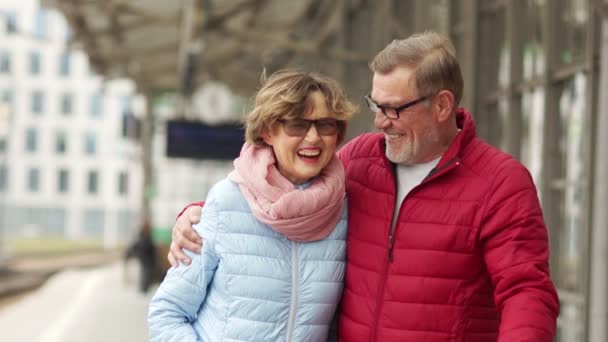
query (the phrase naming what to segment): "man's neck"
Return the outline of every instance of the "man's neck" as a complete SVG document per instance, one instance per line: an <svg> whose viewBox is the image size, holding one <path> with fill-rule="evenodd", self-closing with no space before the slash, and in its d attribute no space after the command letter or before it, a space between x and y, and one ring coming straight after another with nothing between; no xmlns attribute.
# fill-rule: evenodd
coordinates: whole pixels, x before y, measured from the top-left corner
<svg viewBox="0 0 608 342"><path fill-rule="evenodd" d="M445 153L460 131L458 128L453 128L444 134L442 139L438 142L440 143L437 148L430 152L427 157L421 159L415 164L422 164L427 163L436 159Z"/></svg>

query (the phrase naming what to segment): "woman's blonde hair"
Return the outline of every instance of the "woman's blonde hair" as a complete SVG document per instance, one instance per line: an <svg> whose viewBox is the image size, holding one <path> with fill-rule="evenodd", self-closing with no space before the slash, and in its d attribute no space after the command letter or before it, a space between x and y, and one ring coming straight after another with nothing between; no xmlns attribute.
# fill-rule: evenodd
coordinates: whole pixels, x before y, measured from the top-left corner
<svg viewBox="0 0 608 342"><path fill-rule="evenodd" d="M344 140L346 132L346 123L356 111L356 107L348 100L343 90L336 81L326 76L313 72L307 72L285 69L276 72L266 79L264 74L262 87L257 93L254 100L254 109L245 117L245 135L246 141L255 146L264 146L263 134L269 131L278 120L285 120L305 118L313 109L313 103L309 96L312 92L319 91L325 98L328 110L339 123L338 144Z"/></svg>
<svg viewBox="0 0 608 342"><path fill-rule="evenodd" d="M422 97L434 94L444 89L451 91L455 98L455 109L458 105L463 95L463 80L460 67L455 54L455 48L448 38L436 32L427 31L423 33L415 34L403 40L394 40L373 58L369 65L372 72L383 74L388 73L399 66L403 66L414 69L415 84Z"/></svg>

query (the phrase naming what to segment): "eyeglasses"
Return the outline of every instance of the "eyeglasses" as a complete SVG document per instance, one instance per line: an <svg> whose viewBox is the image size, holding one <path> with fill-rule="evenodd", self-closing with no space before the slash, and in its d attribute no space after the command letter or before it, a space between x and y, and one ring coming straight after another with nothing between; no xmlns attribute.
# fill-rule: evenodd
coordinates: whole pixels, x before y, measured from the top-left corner
<svg viewBox="0 0 608 342"><path fill-rule="evenodd" d="M282 123L286 134L292 137L304 137L308 132L312 124L314 124L318 134L324 136L331 136L337 134L339 131L339 127L338 120L329 118L314 120L299 119L285 120L277 120Z"/></svg>
<svg viewBox="0 0 608 342"><path fill-rule="evenodd" d="M364 98L370 110L374 113L381 111L387 118L392 119L399 119L400 112L430 98L432 96L427 95L406 103L398 107L394 107L384 106L378 104L372 99L370 95L364 96Z"/></svg>

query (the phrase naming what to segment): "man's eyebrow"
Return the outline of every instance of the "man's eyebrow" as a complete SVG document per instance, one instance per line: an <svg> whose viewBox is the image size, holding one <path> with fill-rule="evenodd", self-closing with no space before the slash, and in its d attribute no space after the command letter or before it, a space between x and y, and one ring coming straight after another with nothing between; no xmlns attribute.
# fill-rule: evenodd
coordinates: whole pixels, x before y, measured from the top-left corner
<svg viewBox="0 0 608 342"><path fill-rule="evenodd" d="M394 108L401 105L401 103L394 102L390 101L382 103L381 103L377 101L372 98L372 99L378 106L385 107L389 107Z"/></svg>
<svg viewBox="0 0 608 342"><path fill-rule="evenodd" d="M397 106L401 106L402 104L403 103L392 102L390 101L381 103L372 97L371 93L369 93L368 97L375 103L379 106L384 107L396 108Z"/></svg>
<svg viewBox="0 0 608 342"><path fill-rule="evenodd" d="M380 106L387 106L386 104L382 104L380 103L372 97L371 93L368 95L369 99L370 99L376 104Z"/></svg>

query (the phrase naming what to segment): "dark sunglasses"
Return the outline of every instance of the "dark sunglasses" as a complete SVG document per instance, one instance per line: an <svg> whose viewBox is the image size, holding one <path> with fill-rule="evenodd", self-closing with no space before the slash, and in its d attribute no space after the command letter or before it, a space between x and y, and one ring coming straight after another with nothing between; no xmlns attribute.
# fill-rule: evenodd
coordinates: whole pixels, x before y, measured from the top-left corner
<svg viewBox="0 0 608 342"><path fill-rule="evenodd" d="M301 137L306 136L311 126L314 124L318 134L324 136L331 136L337 134L339 131L339 125L338 120L329 118L314 120L301 119L283 120L277 120L282 123L285 132L288 136L297 137Z"/></svg>
<svg viewBox="0 0 608 342"><path fill-rule="evenodd" d="M387 118L392 119L399 119L400 112L415 105L424 101L430 98L430 95L423 96L412 101L408 102L403 105L396 107L383 106L378 104L372 99L370 95L364 96L364 98L369 109L374 113L381 111Z"/></svg>

